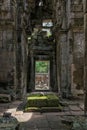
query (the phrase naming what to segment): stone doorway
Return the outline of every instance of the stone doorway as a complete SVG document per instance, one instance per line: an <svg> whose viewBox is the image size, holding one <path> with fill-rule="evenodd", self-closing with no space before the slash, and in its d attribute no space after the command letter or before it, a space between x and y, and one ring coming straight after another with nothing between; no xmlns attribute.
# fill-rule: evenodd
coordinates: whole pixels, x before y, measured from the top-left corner
<svg viewBox="0 0 87 130"><path fill-rule="evenodd" d="M42 90L40 91L46 91L44 90L49 91L58 92L57 82L56 67L56 54L55 49L56 51L55 44L53 41L50 41L44 38L42 34L38 34L40 35L37 35L37 39L32 38L31 43L29 45L28 61L28 72L27 76L28 80L27 85L27 90L28 94L30 92L38 91ZM46 73L42 74L39 74L39 71L36 75L35 69L36 71L35 67L36 69L35 65L36 66L35 64L39 62L43 62L43 64L45 60L45 63L49 64L48 66L49 70L46 76ZM42 87L42 88L35 87L37 86L41 86L40 84L42 83L43 82L45 83L43 83L44 87L46 84L46 88ZM46 82L49 82L47 83L44 82L44 81L40 81L42 80L40 79L44 80L42 79L46 80L44 79L47 78ZM37 81L36 78L39 80L41 80L39 81Z"/></svg>
<svg viewBox="0 0 87 130"><path fill-rule="evenodd" d="M49 90L50 86L50 61L43 61L37 60L39 61L35 61L35 90Z"/></svg>

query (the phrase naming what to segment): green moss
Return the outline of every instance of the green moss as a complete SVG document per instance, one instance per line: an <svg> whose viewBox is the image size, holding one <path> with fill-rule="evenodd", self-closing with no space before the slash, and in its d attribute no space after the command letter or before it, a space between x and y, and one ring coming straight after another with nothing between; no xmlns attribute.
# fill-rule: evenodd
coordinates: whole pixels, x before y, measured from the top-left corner
<svg viewBox="0 0 87 130"><path fill-rule="evenodd" d="M40 111L40 108L36 107L26 107L25 110L25 112L28 112L31 111L29 112L34 111Z"/></svg>
<svg viewBox="0 0 87 130"><path fill-rule="evenodd" d="M48 108L50 110L52 107L53 109L56 108L59 110L59 109L63 109L62 108L59 102L59 98L54 94L43 94L39 93L41 94L30 94L27 98L27 102L25 107L25 111L36 110L37 109L38 110L42 110L42 108Z"/></svg>

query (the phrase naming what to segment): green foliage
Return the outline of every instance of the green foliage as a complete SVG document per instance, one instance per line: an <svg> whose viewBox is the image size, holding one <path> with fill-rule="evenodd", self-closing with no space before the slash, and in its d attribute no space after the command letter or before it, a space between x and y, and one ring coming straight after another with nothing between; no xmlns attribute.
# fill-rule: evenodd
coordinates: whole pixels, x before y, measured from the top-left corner
<svg viewBox="0 0 87 130"><path fill-rule="evenodd" d="M48 71L49 67L49 62L45 61L36 61L35 67L36 69L36 73L48 73L49 69Z"/></svg>

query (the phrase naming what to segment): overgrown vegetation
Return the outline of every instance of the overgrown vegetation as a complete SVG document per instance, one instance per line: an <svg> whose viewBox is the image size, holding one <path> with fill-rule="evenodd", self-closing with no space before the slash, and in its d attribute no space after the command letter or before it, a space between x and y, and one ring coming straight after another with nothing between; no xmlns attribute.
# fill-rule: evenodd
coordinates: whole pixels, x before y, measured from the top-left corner
<svg viewBox="0 0 87 130"><path fill-rule="evenodd" d="M48 73L48 68L49 70L48 66L49 68L49 62L45 61L36 61L35 67L36 71L36 73Z"/></svg>
<svg viewBox="0 0 87 130"><path fill-rule="evenodd" d="M31 110L36 111L54 111L52 110L57 111L63 110L62 109L62 108L59 102L59 98L54 94L44 94L46 95L40 94L30 94L27 98L27 102L25 108L24 112L25 111L33 111Z"/></svg>

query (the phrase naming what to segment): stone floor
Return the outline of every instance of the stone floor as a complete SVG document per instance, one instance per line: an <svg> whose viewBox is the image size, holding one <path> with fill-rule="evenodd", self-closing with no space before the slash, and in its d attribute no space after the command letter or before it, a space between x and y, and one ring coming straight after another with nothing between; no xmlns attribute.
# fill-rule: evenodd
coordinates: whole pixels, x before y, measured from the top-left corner
<svg viewBox="0 0 87 130"><path fill-rule="evenodd" d="M20 130L71 130L70 126L63 123L62 122L63 119L67 120L68 117L81 116L85 115L84 114L84 108L82 100L81 102L75 101L65 101L63 102L69 105L65 107L64 108L62 112L46 113L47 112L43 113L31 113L33 112L29 113L25 113L21 110L17 110L17 108L21 102L22 101L14 101L16 102L5 104L0 104L0 116L2 116L3 112L10 112L13 114L11 115L17 118L17 119L20 123Z"/></svg>

